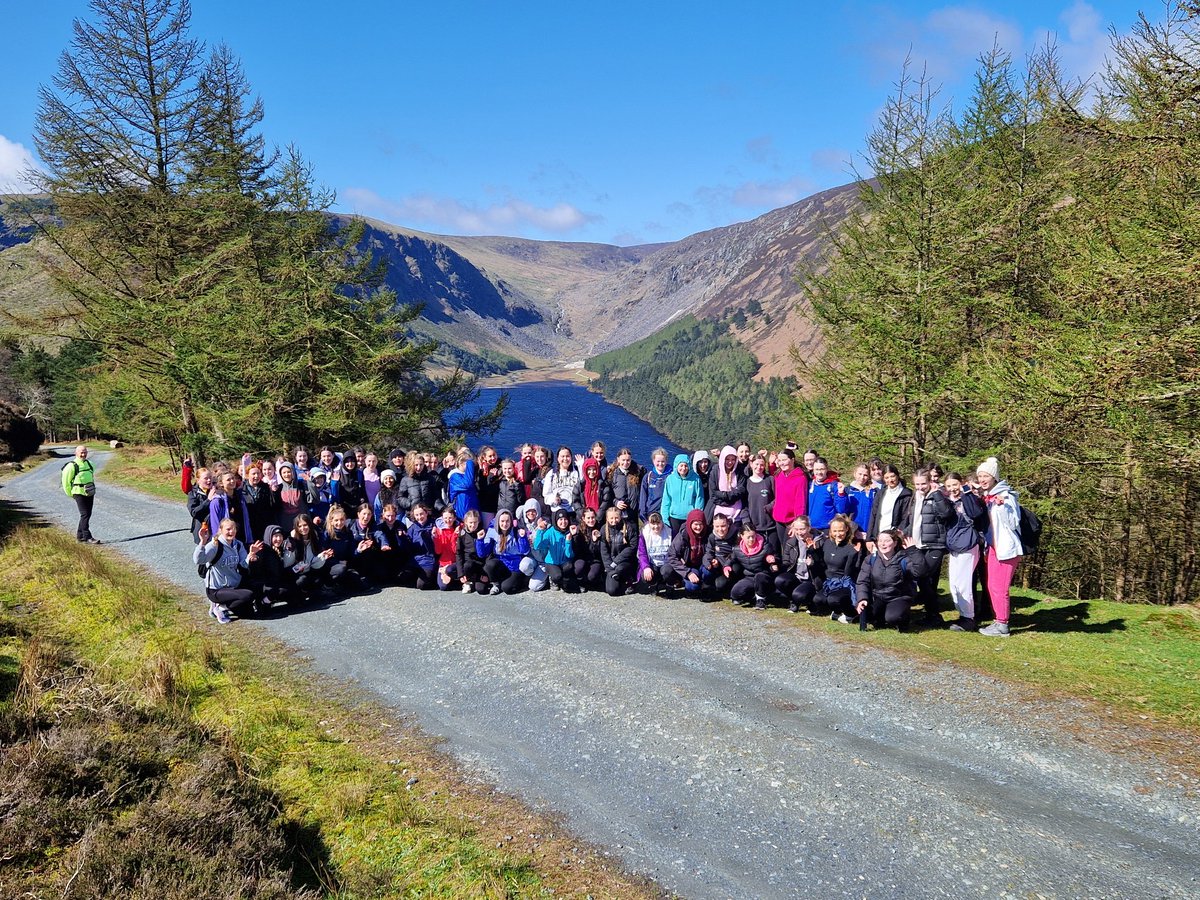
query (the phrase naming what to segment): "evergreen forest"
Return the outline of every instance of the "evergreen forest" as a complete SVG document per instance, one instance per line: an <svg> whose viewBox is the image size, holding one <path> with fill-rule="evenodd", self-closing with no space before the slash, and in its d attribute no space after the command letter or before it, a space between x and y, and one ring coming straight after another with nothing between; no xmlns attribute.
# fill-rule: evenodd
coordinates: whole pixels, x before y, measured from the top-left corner
<svg viewBox="0 0 1200 900"><path fill-rule="evenodd" d="M719 447L731 440L755 441L766 422L778 416L794 385L790 379L753 380L760 367L755 357L731 336L724 322L701 322L689 315L637 343L587 359L587 369L600 375L592 385L611 400L651 423L681 445L697 448Z"/></svg>
<svg viewBox="0 0 1200 900"><path fill-rule="evenodd" d="M828 257L804 277L806 300L823 328L827 353L821 360L796 360L801 387L775 432L815 443L840 462L876 454L911 467L935 461L966 473L992 454L1026 506L1039 513L1046 528L1037 557L1023 565L1025 581L1064 595L1165 603L1195 601L1200 564L1196 549L1200 502L1200 23L1197 4L1172 2L1159 20L1141 17L1129 33L1113 37L1108 70L1086 85L1065 78L1052 45L1018 65L998 46L981 55L972 98L957 111L942 103L929 79L905 70L871 134L858 213L831 230Z"/></svg>

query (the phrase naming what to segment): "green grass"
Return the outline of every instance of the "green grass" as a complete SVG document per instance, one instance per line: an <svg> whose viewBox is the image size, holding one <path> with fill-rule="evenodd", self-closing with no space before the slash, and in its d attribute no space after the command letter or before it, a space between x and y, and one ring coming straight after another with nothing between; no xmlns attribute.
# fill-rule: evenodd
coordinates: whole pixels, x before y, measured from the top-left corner
<svg viewBox="0 0 1200 900"><path fill-rule="evenodd" d="M172 467L170 457L166 450L159 448L127 447L115 451L99 474L98 481L130 488L155 496L182 503L186 499L180 488L180 475ZM106 445L100 449L109 450Z"/></svg>
<svg viewBox="0 0 1200 900"><path fill-rule="evenodd" d="M24 625L66 645L105 680L186 715L249 762L255 779L280 799L282 820L297 833L316 832L328 851L330 872L322 879L328 896L441 897L583 895L646 896L644 887L612 870L593 853L574 854L575 842L546 820L464 778L418 734L389 720L392 714L337 695L337 686L316 683L286 652L252 628L198 628L204 601L163 589L133 572L117 557L78 544L60 530L18 525L0 551L0 622L21 618ZM0 638L0 688L11 687L20 653L12 635ZM505 842L511 834L529 835L524 845Z"/></svg>
<svg viewBox="0 0 1200 900"><path fill-rule="evenodd" d="M813 628L853 644L876 646L933 660L951 662L1049 693L1097 701L1125 717L1150 717L1166 725L1200 732L1200 607L1194 605L1174 607L1056 599L1034 591L1014 590L1010 638L987 638L976 634L934 630L901 633L891 630L859 632L857 628L805 616L787 617L801 627Z"/></svg>

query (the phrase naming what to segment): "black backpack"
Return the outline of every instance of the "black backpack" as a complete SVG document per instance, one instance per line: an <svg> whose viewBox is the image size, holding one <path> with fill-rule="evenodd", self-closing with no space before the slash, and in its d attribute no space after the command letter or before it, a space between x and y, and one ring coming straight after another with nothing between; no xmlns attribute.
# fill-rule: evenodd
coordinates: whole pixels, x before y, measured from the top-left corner
<svg viewBox="0 0 1200 900"><path fill-rule="evenodd" d="M220 541L217 541L217 551L210 563L206 563L202 562L198 564L197 569L198 574L201 579L206 578L208 571L218 562L222 555L224 546Z"/></svg>
<svg viewBox="0 0 1200 900"><path fill-rule="evenodd" d="M1035 513L1023 506L1019 506L1019 529L1024 555L1029 556L1035 554L1039 548L1042 525Z"/></svg>

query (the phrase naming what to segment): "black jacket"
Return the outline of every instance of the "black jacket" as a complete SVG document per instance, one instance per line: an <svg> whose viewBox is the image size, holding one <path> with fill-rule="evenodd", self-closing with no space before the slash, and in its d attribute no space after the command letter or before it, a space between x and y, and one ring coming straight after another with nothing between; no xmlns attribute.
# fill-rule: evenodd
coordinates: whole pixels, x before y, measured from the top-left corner
<svg viewBox="0 0 1200 900"><path fill-rule="evenodd" d="M628 472L623 472L616 466L611 467L608 473L608 482L611 488L611 502L625 501L627 507L623 511L623 518L636 523L639 519L639 512L638 508L640 487L641 469L634 463Z"/></svg>
<svg viewBox="0 0 1200 900"><path fill-rule="evenodd" d="M913 500L913 493L906 485L902 485L894 506L892 520L893 526L903 529L910 528L912 519L911 508ZM867 532L867 540L874 541L879 533L880 515L883 503L884 490L876 494L872 509L870 523Z"/></svg>
<svg viewBox="0 0 1200 900"><path fill-rule="evenodd" d="M255 490L248 482L242 485L241 491L249 519L252 535L244 542L247 546L251 543L262 538L265 528L269 525L275 524L278 517L278 493L263 481Z"/></svg>
<svg viewBox="0 0 1200 900"><path fill-rule="evenodd" d="M606 524L601 529L601 535L599 543L600 557L606 573L611 573L625 569L635 570L637 566L637 551L639 536L634 526L629 522L624 522L614 529Z"/></svg>
<svg viewBox="0 0 1200 900"><path fill-rule="evenodd" d="M510 482L502 479L498 484L497 495L497 512L501 510L508 510L515 515L517 508L526 501L525 486L518 481L514 480Z"/></svg>
<svg viewBox="0 0 1200 900"><path fill-rule="evenodd" d="M721 569L727 566L732 566L734 561L734 545L736 541L732 528L725 538L718 538L714 533L710 533L706 540L704 558L704 568L709 569ZM715 560L717 566L712 565Z"/></svg>
<svg viewBox="0 0 1200 900"><path fill-rule="evenodd" d="M831 539L823 539L814 555L815 573L823 580L835 578L849 578L852 582L858 577L863 555L850 540L840 545Z"/></svg>
<svg viewBox="0 0 1200 900"><path fill-rule="evenodd" d="M893 600L903 598L913 599L916 593L916 580L925 574L924 556L915 547L897 551L886 562L878 552L871 555L862 565L856 584L858 601L866 600L872 605L881 605Z"/></svg>
<svg viewBox="0 0 1200 900"><path fill-rule="evenodd" d="M918 539L923 549L947 549L947 531L958 519L953 506L945 495L939 491L927 494L922 503L914 493L908 520L901 526L907 535L912 531L912 518L920 507L922 513L920 535L911 535Z"/></svg>
<svg viewBox="0 0 1200 900"><path fill-rule="evenodd" d="M766 558L772 551L767 541L762 540L759 552L749 555L743 548L740 541L734 545L733 550L734 561L742 576L753 576L764 572L769 573L773 571L772 566L778 567L778 559L773 563L768 563Z"/></svg>
<svg viewBox="0 0 1200 900"><path fill-rule="evenodd" d="M400 480L398 504L402 515L407 515L413 506L420 503L431 509L431 517L436 517L444 506L441 501L442 486L436 475L426 470L413 476L406 475Z"/></svg>

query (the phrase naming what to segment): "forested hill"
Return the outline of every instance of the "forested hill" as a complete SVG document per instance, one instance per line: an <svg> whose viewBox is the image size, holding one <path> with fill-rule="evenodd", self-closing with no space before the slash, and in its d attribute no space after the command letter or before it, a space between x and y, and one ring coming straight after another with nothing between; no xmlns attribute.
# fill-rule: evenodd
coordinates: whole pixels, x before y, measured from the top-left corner
<svg viewBox="0 0 1200 900"><path fill-rule="evenodd" d="M727 321L701 322L691 315L634 344L590 358L586 367L600 376L592 384L608 398L653 424L679 444L696 448L719 447L733 439L757 442L764 424L775 418L795 384L792 379L753 380L761 367L755 357L731 336Z"/></svg>

